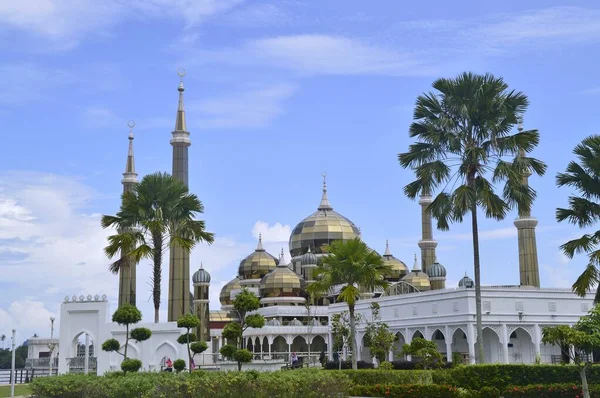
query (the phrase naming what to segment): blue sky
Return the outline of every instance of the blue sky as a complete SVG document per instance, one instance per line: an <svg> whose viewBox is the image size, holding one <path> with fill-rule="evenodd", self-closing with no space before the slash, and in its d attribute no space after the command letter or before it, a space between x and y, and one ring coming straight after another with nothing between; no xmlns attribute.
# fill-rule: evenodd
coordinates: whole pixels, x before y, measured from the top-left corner
<svg viewBox="0 0 600 398"><path fill-rule="evenodd" d="M36 332L47 335L46 321L65 295L106 293L113 302L116 298L117 278L108 273L102 250L107 233L99 227L99 215L117 211L127 147L127 119L136 120L136 163L138 174L171 170L170 134L174 124L177 102L178 66L187 68L185 101L192 144L190 151L190 188L205 202L207 226L218 238L212 247L200 247L193 252L192 267L197 269L202 261L213 277L211 308L218 308L217 296L221 286L235 275L239 261L253 250L260 231L271 254L285 248L291 227L315 210L319 202L322 171L328 172L329 198L335 209L358 224L368 245L382 251L388 238L394 255L411 265L420 234L419 205L403 196L402 187L414 177L398 165L396 156L411 144L407 132L415 99L438 77L452 77L465 70L503 76L511 88L525 92L531 101L524 127L540 129L541 143L534 155L548 163L548 175L530 180L539 193L532 214L539 219L538 242L542 286L568 288L582 268L585 259L565 260L557 246L578 234L577 229L554 222L554 209L565 204L569 191L555 188L554 177L572 159L571 150L583 137L598 132L600 9L594 1L448 2L345 1L121 0L10 0L0 3L0 124L3 128L0 156L0 334L16 325L24 337ZM512 213L503 222L481 221L482 281L488 284L518 284L517 242ZM454 286L466 270L472 276L471 234L467 224L453 226L449 232L436 232L438 259L448 269L448 286ZM141 263L138 282L140 308L150 320L149 264Z"/></svg>

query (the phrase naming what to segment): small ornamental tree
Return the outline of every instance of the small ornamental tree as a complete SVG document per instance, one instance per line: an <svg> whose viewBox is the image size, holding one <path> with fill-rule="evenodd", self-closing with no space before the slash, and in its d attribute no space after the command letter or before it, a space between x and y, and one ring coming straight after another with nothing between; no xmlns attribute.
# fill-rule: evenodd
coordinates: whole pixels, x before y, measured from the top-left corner
<svg viewBox="0 0 600 398"><path fill-rule="evenodd" d="M394 334L389 330L389 326L380 320L380 306L376 303L371 303L372 318L371 322L367 322L365 338L365 343L373 356L375 356L380 364L387 360L387 357L391 349L396 338Z"/></svg>
<svg viewBox="0 0 600 398"><path fill-rule="evenodd" d="M238 321L228 323L224 328L221 335L230 342L235 342L235 346L229 344L221 348L220 352L225 358L237 361L239 370L241 370L242 363L246 363L252 361L252 355L249 350L244 350L244 343L243 334L249 327L256 328L262 328L265 324L265 320L263 316L259 314L246 315L250 312L255 311L260 307L260 302L256 295L244 288L236 297L233 301L233 306L238 316ZM230 347L232 346L241 351L247 351L251 355L249 356L245 353L236 354Z"/></svg>
<svg viewBox="0 0 600 398"><path fill-rule="evenodd" d="M350 320L348 310L338 314L334 314L331 319L333 346L334 359L339 356L339 352L343 352L345 348L348 348L348 344L350 341ZM360 323L362 319L361 314L357 313L354 316L355 322ZM341 361L338 357L339 369L341 369Z"/></svg>
<svg viewBox="0 0 600 398"><path fill-rule="evenodd" d="M151 337L152 333L148 328L137 328L130 331L129 330L130 325L138 323L142 318L142 314L136 307L129 304L124 304L116 310L112 317L112 321L117 323L120 325L125 325L126 329L124 348L123 353L119 352L121 346L117 339L107 339L102 345L102 350L109 352L115 352L123 357L122 370L126 371L133 371L134 366L132 362L127 362L127 353L128 343L130 338L138 342L145 341ZM140 365L137 369L141 368L141 362ZM124 369L124 363L127 370Z"/></svg>
<svg viewBox="0 0 600 398"><path fill-rule="evenodd" d="M180 372L184 370L186 365L185 361L182 359L177 359L173 364L173 369L174 367L175 371L179 373Z"/></svg>
<svg viewBox="0 0 600 398"><path fill-rule="evenodd" d="M579 370L582 383L583 398L590 398L589 388L587 380L587 372L591 367L593 359L593 351L600 351L600 307L596 306L591 310L589 314L583 317L573 326L562 325L553 327L544 327L542 331L542 342L546 344L558 345L561 349L562 353L570 358ZM571 352L570 345L574 348Z"/></svg>
<svg viewBox="0 0 600 398"><path fill-rule="evenodd" d="M190 344L198 340L195 334L191 333L191 329L197 328L200 324L200 319L196 315L192 314L186 314L177 319L177 326L186 329L186 333L180 336L177 341L181 344L186 344L187 348L188 356L188 362L190 371L192 371L192 362L193 357Z"/></svg>
<svg viewBox="0 0 600 398"><path fill-rule="evenodd" d="M423 338L414 338L410 344L404 344L402 351L402 355L410 355L420 360L417 365L425 369L437 366L441 366L443 358L439 352L436 343L426 340Z"/></svg>

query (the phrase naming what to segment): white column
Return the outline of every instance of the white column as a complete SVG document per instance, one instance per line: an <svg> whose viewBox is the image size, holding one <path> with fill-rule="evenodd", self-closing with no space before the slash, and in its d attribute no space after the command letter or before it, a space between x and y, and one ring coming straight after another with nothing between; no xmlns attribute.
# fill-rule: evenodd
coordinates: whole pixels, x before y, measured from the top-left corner
<svg viewBox="0 0 600 398"><path fill-rule="evenodd" d="M409 329L407 328L405 328L405 337L406 335L405 342L407 344L411 344L412 340L412 334L409 333ZM411 361L412 360L412 356L411 355L407 355L406 358L407 361Z"/></svg>
<svg viewBox="0 0 600 398"><path fill-rule="evenodd" d="M467 328L467 335L469 354L469 360L471 364L475 364L475 338L476 340L474 326L472 323L468 323Z"/></svg>
<svg viewBox="0 0 600 398"><path fill-rule="evenodd" d="M541 362L541 341L542 335L541 330L538 324L534 324L534 333L533 340L535 351L535 356L533 359L534 364L536 360L539 356Z"/></svg>
<svg viewBox="0 0 600 398"><path fill-rule="evenodd" d="M445 327L445 332L444 334L446 347L447 353L447 362L451 362L452 360L452 337L454 336L450 336L450 332L447 324Z"/></svg>
<svg viewBox="0 0 600 398"><path fill-rule="evenodd" d="M328 355L328 359L331 361L333 361L333 338L331 330L329 330L328 333L327 337L328 341L327 347Z"/></svg>
<svg viewBox="0 0 600 398"><path fill-rule="evenodd" d="M88 374L89 370L89 334L87 333L85 333L85 343L84 362L84 374Z"/></svg>
<svg viewBox="0 0 600 398"><path fill-rule="evenodd" d="M360 361L362 358L362 348L363 350L362 343L362 335L358 333L355 335L355 339L357 339L356 348L357 346L357 352L352 354L357 357L357 361ZM360 341L360 345L359 343Z"/></svg>
<svg viewBox="0 0 600 398"><path fill-rule="evenodd" d="M503 357L503 362L507 364L509 363L508 345L510 341L506 324L501 324L502 330L502 341L501 341Z"/></svg>

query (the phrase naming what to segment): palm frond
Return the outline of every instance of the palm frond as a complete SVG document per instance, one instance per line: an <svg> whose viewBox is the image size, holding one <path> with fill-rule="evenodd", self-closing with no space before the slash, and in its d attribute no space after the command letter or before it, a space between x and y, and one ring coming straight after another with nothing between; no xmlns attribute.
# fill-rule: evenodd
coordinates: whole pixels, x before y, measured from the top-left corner
<svg viewBox="0 0 600 398"><path fill-rule="evenodd" d="M585 296L589 290L594 288L598 284L600 276L598 269L595 264L589 263L585 269L572 286L572 290L580 297L585 297Z"/></svg>

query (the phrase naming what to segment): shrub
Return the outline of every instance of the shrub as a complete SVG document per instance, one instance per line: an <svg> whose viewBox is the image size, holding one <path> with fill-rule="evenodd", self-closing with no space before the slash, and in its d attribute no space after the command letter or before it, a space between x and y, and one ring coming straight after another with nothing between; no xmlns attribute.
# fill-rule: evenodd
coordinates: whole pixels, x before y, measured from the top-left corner
<svg viewBox="0 0 600 398"><path fill-rule="evenodd" d="M384 361L380 363L378 369L383 370L393 370L393 366L391 362L385 361Z"/></svg>
<svg viewBox="0 0 600 398"><path fill-rule="evenodd" d="M333 372L331 373L341 373L347 376L354 385L364 385L403 384L432 384L432 371L425 370L405 371L398 371L372 370L367 369L363 370L348 370Z"/></svg>
<svg viewBox="0 0 600 398"><path fill-rule="evenodd" d="M151 337L152 333L150 329L141 327L143 328L136 328L132 330L131 329L130 336L131 338L139 342L141 342L147 340Z"/></svg>
<svg viewBox="0 0 600 398"><path fill-rule="evenodd" d="M507 387L504 391L503 396L506 398L551 398L565 397L570 398L582 397L582 391L579 385L569 383L567 384L551 384L541 385L515 386ZM600 398L600 386L595 385L590 387L590 396L593 398Z"/></svg>
<svg viewBox="0 0 600 398"><path fill-rule="evenodd" d="M371 363L363 361L358 361L357 363L358 369L373 369L374 365ZM331 370L335 370L339 369L339 362L337 361L330 361L326 363L324 368L327 369ZM352 369L352 364L351 360L346 360L348 361L344 361L340 362L342 363L341 369Z"/></svg>
<svg viewBox="0 0 600 398"><path fill-rule="evenodd" d="M374 397L379 397L383 396L387 397L410 398L457 398L465 396L465 392L455 387L444 385L400 385L396 384L392 385L360 385L354 386L351 390L351 395L355 396Z"/></svg>
<svg viewBox="0 0 600 398"><path fill-rule="evenodd" d="M482 387L478 392L479 397L484 398L499 398L501 395L500 390L494 387Z"/></svg>
<svg viewBox="0 0 600 398"><path fill-rule="evenodd" d="M182 359L177 359L177 360L173 362L173 368L178 372L180 372L185 369L186 365L185 361Z"/></svg>
<svg viewBox="0 0 600 398"><path fill-rule="evenodd" d="M130 372L136 372L142 367L142 363L140 360L136 359L125 359L127 360L123 360L121 364L121 368L125 373Z"/></svg>

